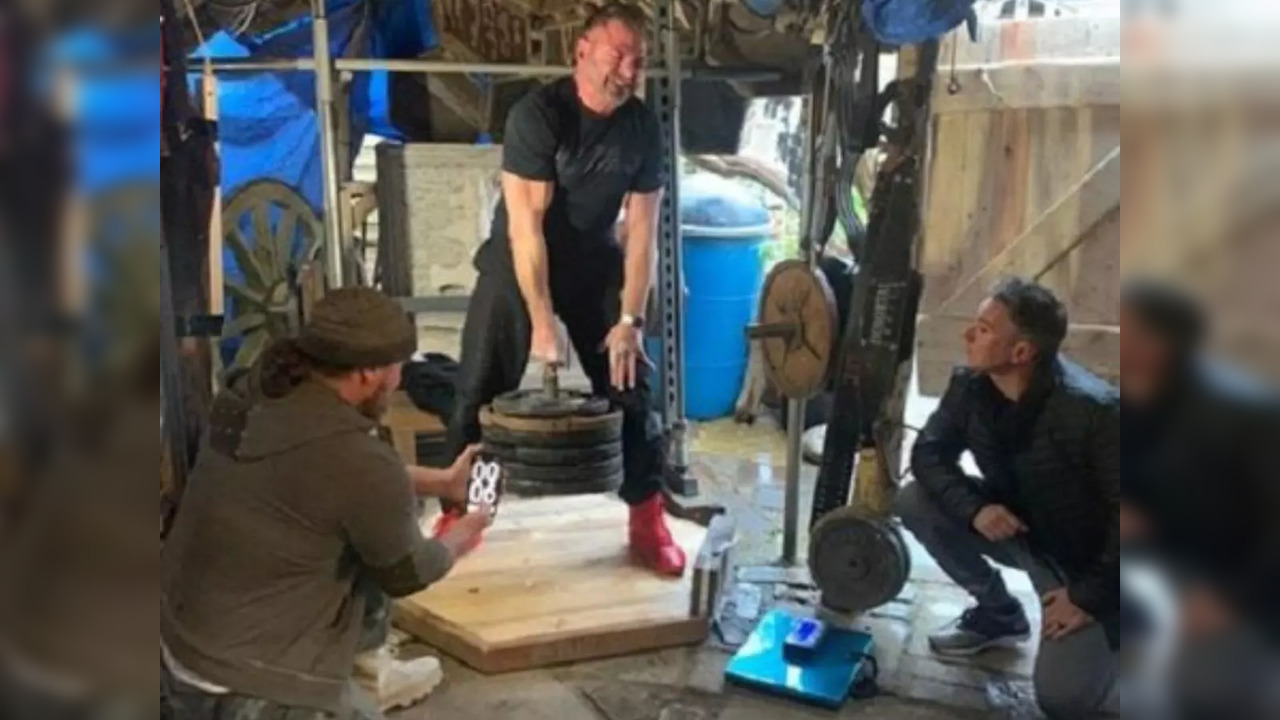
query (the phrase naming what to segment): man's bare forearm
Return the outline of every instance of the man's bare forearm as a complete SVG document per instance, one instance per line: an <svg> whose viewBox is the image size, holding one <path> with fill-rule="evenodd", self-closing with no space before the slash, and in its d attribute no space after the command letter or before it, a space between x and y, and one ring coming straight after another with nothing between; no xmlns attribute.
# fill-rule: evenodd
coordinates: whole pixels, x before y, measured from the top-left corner
<svg viewBox="0 0 1280 720"><path fill-rule="evenodd" d="M408 466L409 474L416 494L421 497L433 497L438 498L448 494L450 483L449 471L445 469L416 466Z"/></svg>
<svg viewBox="0 0 1280 720"><path fill-rule="evenodd" d="M621 301L622 313L634 316L643 316L647 306L655 255L652 242L635 242L629 243L626 254L623 291Z"/></svg>
<svg viewBox="0 0 1280 720"><path fill-rule="evenodd" d="M655 195L633 199L628 205L626 229L624 285L621 300L622 313L634 316L643 316L647 306L656 256L656 234L658 197Z"/></svg>
<svg viewBox="0 0 1280 720"><path fill-rule="evenodd" d="M513 257L518 284L532 323L536 326L554 323L554 312L550 296L548 264L545 240L540 230L523 228L519 232L513 233L512 241Z"/></svg>

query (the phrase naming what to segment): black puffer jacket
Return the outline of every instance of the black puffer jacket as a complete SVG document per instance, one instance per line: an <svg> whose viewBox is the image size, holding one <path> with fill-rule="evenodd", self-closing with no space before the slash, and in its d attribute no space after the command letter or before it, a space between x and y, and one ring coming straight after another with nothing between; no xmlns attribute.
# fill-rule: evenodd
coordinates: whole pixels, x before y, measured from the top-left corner
<svg viewBox="0 0 1280 720"><path fill-rule="evenodd" d="M1081 367L1061 357L1040 370L1026 396L1016 404L1007 400L987 377L965 369L957 370L941 403L914 446L912 466L917 480L952 516L969 525L982 507L993 502L1006 505L1029 526L1030 547L1055 561L1066 574L1071 601L1107 626L1114 642L1114 622L1119 605L1119 490L1121 470L1119 400L1115 389ZM963 452L971 451L984 478L979 485L968 478L959 465Z"/></svg>
<svg viewBox="0 0 1280 720"><path fill-rule="evenodd" d="M1280 404L1274 391L1225 366L1207 361L1192 363L1169 384L1159 401L1147 407L1123 406L1125 431L1123 499L1146 519L1151 532L1145 543L1161 560L1171 563L1184 580L1206 581L1214 585L1241 612L1280 640L1280 621L1275 616L1280 604L1280 475Z"/></svg>

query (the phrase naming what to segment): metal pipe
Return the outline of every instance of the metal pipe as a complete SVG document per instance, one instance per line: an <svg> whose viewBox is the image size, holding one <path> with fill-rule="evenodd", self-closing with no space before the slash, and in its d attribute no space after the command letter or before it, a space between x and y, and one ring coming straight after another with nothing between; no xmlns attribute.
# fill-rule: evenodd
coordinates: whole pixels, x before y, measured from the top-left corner
<svg viewBox="0 0 1280 720"><path fill-rule="evenodd" d="M749 340L777 339L792 339L800 330L798 323L772 323L770 324L752 325L747 327L746 334Z"/></svg>
<svg viewBox="0 0 1280 720"><path fill-rule="evenodd" d="M802 449L806 401L793 399L788 401L787 446L784 497L784 514L783 541L781 564L787 566L796 564L798 553L799 505L800 475L803 460Z"/></svg>
<svg viewBox="0 0 1280 720"><path fill-rule="evenodd" d="M663 312L665 369L663 376L667 400L664 407L667 425L671 432L671 465L682 473L690 466L687 426L685 414L684 361L684 308L685 282L683 270L679 169L681 140L678 118L681 101L681 83L670 80L681 76L681 56L674 14L675 0L659 0L655 7L656 31L656 44L663 69L652 76L659 80L658 115L666 127L666 164L668 171L664 216L666 223L659 248L660 286L660 302Z"/></svg>
<svg viewBox="0 0 1280 720"><path fill-rule="evenodd" d="M265 59L248 60L222 59L211 62L210 67L216 72L230 73L235 72L265 72L288 71L308 72L314 71L317 66L314 58L281 59L269 58Z"/></svg>
<svg viewBox="0 0 1280 720"><path fill-rule="evenodd" d="M534 76L548 76L557 77L572 74L572 68L568 66L527 64L454 62L438 60L348 58L336 60L335 65L338 70L355 72L384 70L391 72L430 73L512 74Z"/></svg>
<svg viewBox="0 0 1280 720"><path fill-rule="evenodd" d="M331 62L337 72L365 72L382 71L402 73L470 74L515 75L546 77L558 77L570 75L573 69L569 66L499 63L481 63L410 59L337 58ZM314 58L286 58L238 59L229 58L214 60L209 66L217 73L249 72L313 71L319 66ZM786 72L765 68L751 68L706 66L679 70L682 79L696 81L774 82L785 77ZM110 67L86 67L76 69L85 74L103 74L117 69ZM650 78L660 78L669 75L665 69L655 67L645 71Z"/></svg>
<svg viewBox="0 0 1280 720"><path fill-rule="evenodd" d="M806 82L808 109L805 142L805 180L803 189L801 221L801 257L813 268L816 261L811 230L816 215L817 185L817 167L820 162L817 151L826 112L827 76L819 66L810 70ZM803 400L788 400L787 449L784 495L784 520L781 565L794 565L797 557L800 504L800 477L803 458L802 446L807 402Z"/></svg>
<svg viewBox="0 0 1280 720"><path fill-rule="evenodd" d="M326 278L331 289L341 288L344 283L344 261L339 182L336 141L336 126L334 112L334 71L330 51L328 25L324 0L313 0L313 43L315 66L316 102L321 150L325 236L324 251Z"/></svg>

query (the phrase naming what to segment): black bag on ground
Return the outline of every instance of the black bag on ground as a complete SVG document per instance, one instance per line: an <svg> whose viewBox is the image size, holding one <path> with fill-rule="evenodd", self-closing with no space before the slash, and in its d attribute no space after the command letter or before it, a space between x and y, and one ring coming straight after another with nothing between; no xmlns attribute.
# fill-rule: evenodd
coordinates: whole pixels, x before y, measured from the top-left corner
<svg viewBox="0 0 1280 720"><path fill-rule="evenodd" d="M459 368L457 361L447 355L436 353L427 353L422 359L409 362L403 367L402 388L418 409L430 413L447 422L452 414L455 402L455 383Z"/></svg>

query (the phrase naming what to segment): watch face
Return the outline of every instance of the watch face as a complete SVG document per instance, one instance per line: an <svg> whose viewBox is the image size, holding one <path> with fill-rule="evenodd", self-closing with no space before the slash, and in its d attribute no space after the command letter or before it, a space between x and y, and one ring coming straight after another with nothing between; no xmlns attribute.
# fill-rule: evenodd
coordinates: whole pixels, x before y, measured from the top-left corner
<svg viewBox="0 0 1280 720"><path fill-rule="evenodd" d="M496 516L505 480L505 470L494 454L479 452L472 466L468 487L468 512L476 512L483 506L488 506L492 516Z"/></svg>

